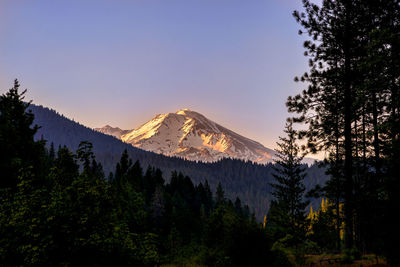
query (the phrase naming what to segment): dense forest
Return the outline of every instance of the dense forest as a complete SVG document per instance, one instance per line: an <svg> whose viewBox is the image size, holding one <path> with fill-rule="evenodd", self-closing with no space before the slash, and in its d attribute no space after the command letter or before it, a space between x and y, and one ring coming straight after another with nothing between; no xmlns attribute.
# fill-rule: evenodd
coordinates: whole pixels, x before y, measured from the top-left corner
<svg viewBox="0 0 400 267"><path fill-rule="evenodd" d="M214 163L194 162L175 157L169 157L136 148L113 137L93 130L65 117L50 109L32 104L28 108L35 115L34 124L41 125L35 136L36 140L46 139L48 149L53 142L55 148L66 145L70 150L75 151L83 139L93 144L93 151L97 161L102 164L105 176L114 171L116 165L125 149L133 162L139 161L145 170L149 165L158 167L166 176L166 182L170 179L169 174L173 171L181 172L190 177L195 185L207 179L213 192L217 189L218 183L222 184L227 197L233 201L237 196L255 212L257 220L261 221L268 211L272 197L270 183L274 180L272 164L264 165L233 159L224 159ZM315 164L309 167L305 165L307 174L304 184L308 190L317 185L323 186L328 178L324 170ZM320 200L316 199L312 201L314 207L318 207Z"/></svg>
<svg viewBox="0 0 400 267"><path fill-rule="evenodd" d="M243 205L239 197L232 201L226 198L222 185L218 184L214 195L207 181L194 185L190 178L174 171L166 184L161 170L149 166L144 170L138 160L134 164L125 149L113 172L106 177L101 164L95 159L92 143L85 141L80 143L77 150L73 152L65 146L56 149L52 143L47 150L44 140L35 140L34 136L39 126L33 125L34 115L28 109L30 103L22 102L24 93L18 92L19 84L15 81L14 87L0 98L0 166L2 173L0 184L0 264L7 266L144 266L151 266L167 263L196 263L211 266L262 266L267 262L288 264L287 258L279 251L271 251L271 240L261 223L257 222L247 205Z"/></svg>

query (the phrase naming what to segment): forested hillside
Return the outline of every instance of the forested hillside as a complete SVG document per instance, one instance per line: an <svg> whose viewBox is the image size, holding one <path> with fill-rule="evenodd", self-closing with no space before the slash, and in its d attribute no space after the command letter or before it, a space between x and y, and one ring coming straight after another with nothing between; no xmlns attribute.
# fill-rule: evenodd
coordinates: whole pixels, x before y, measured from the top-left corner
<svg viewBox="0 0 400 267"><path fill-rule="evenodd" d="M125 150L122 154L112 173L107 179L100 164L93 153L93 145L86 141L80 142L76 152L62 146L56 151L53 145L46 149L44 139L34 140L38 127L32 124L35 115L26 111L29 104L22 101L24 93L18 93L19 84L16 80L14 86L7 94L0 96L0 168L2 172L0 179L0 266L155 266L172 263L182 265L187 263L214 266L261 266L268 261L280 261L279 253L271 252L271 243L261 224L256 222L247 205L243 205L239 197L233 202L227 199L220 183L214 195L207 181L194 185L189 177L173 171L169 184L165 182L162 171L153 167L143 169L138 161L133 163Z"/></svg>
<svg viewBox="0 0 400 267"><path fill-rule="evenodd" d="M71 120L59 114L55 111L41 106L32 105L29 107L35 115L35 119L34 123L41 126L36 135L36 139L44 138L49 146L52 141L56 149L59 146L66 146L73 151L77 149L82 140L90 141L93 145L93 151L97 159L103 166L106 175L113 170L123 151L126 149L129 156L134 162L138 160L144 168L151 165L161 169L165 175L167 180L169 180L169 174L175 170L179 171L186 175L190 176L195 184L203 182L207 179L214 192L219 182L223 184L227 197L233 199L237 196L241 198L243 202L249 205L254 211L258 219L261 220L268 210L271 199L271 189L270 184L273 179L272 172L272 164L264 165L230 159L226 159L213 163L209 163L195 162L173 157L168 157L138 149L111 136L100 133ZM327 179L324 170L314 165L307 169L307 177L304 182L308 190L318 184L323 185ZM314 205L319 206L319 199Z"/></svg>

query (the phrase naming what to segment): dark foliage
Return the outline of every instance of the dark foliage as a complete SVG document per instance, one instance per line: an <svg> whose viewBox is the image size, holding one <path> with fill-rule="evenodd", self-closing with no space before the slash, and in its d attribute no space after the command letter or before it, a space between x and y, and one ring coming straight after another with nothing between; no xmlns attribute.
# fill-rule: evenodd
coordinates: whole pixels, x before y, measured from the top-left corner
<svg viewBox="0 0 400 267"><path fill-rule="evenodd" d="M373 1L351 0L325 0L319 5L307 0L303 0L304 12L294 12L294 16L303 29L298 32L308 34L308 40L304 42L305 54L309 59L309 71L295 81L306 82L306 87L300 94L288 98L287 104L289 111L299 114L292 120L309 125L307 130L299 131L299 138L305 137L307 141L307 148L310 152L323 151L330 153L327 161L329 174L333 177L321 191L334 202L334 210L336 225L336 247L340 249L340 229L342 219L344 223L344 243L346 251L357 251L363 253L376 253L386 255L389 262L396 264L400 263L398 240L400 236L395 217L394 206L398 203L399 171L400 93L400 4L398 0L379 0ZM343 203L343 212L339 209Z"/></svg>
<svg viewBox="0 0 400 267"><path fill-rule="evenodd" d="M0 121L1 133L0 146L6 148L9 155L2 155L5 160L18 162L18 165L3 166L2 184L0 195L0 265L11 266L152 266L164 263L196 263L211 266L265 266L266 262L276 261L279 257L270 251L270 241L261 224L255 221L255 217L250 215L248 206L243 206L239 198L233 203L225 197L223 185L219 182L216 198L212 193L208 181L195 185L189 177L174 171L166 185L162 171L148 165L145 172L138 160L133 164L126 149L121 155L114 172L106 179L101 165L96 159L93 144L87 141L80 142L75 153L64 146L55 151L53 143L46 149L44 140L34 141L33 136L38 127L30 128L34 116L27 112L28 105L23 102L16 82L14 88L0 99Z"/></svg>

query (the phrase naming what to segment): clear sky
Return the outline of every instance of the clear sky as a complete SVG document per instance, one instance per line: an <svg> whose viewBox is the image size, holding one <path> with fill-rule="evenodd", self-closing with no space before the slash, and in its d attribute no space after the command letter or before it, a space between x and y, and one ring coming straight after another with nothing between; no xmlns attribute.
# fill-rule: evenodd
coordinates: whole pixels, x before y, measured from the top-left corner
<svg viewBox="0 0 400 267"><path fill-rule="evenodd" d="M303 56L302 39L297 33L300 28L291 15L292 11L301 8L301 0L81 0L0 0L0 93L4 93L11 87L15 78L19 79L22 87L28 89L28 98L39 104L49 107L90 127L100 127L108 124L125 129L135 128L160 113L174 112L182 108L193 109L224 126L275 149L275 143L282 132L288 114L285 105L286 97L302 90L302 85L293 81L294 76L304 73L307 69L307 58Z"/></svg>

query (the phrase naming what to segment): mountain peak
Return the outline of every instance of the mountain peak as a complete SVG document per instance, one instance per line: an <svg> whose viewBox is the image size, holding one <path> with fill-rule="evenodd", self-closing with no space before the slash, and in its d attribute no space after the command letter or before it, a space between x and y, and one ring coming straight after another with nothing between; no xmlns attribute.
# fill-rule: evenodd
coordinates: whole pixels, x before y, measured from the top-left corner
<svg viewBox="0 0 400 267"><path fill-rule="evenodd" d="M188 111L192 111L191 110L187 108L183 108L183 109L178 110L176 113Z"/></svg>
<svg viewBox="0 0 400 267"><path fill-rule="evenodd" d="M173 113L158 114L151 120L137 128L130 131L126 131L114 129L108 129L107 133L119 138L123 141L145 150L150 151L169 156L175 156L184 158L188 160L211 162L219 160L223 158L233 158L260 163L267 163L271 161L276 152L265 147L259 143L242 136L218 124L199 113L186 108Z"/></svg>
<svg viewBox="0 0 400 267"><path fill-rule="evenodd" d="M121 136L129 132L131 130L123 130L118 127L113 127L107 124L103 127L99 128L94 128L94 130L95 130L102 133L113 136L119 139L121 138Z"/></svg>
<svg viewBox="0 0 400 267"><path fill-rule="evenodd" d="M200 113L193 111L187 108L183 109L181 109L176 112L175 114L182 115L199 114L200 116Z"/></svg>

